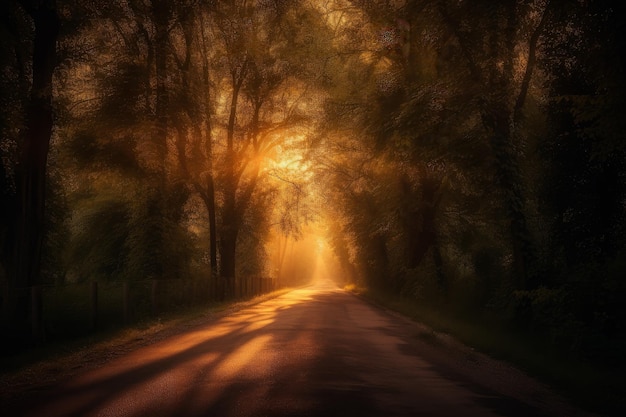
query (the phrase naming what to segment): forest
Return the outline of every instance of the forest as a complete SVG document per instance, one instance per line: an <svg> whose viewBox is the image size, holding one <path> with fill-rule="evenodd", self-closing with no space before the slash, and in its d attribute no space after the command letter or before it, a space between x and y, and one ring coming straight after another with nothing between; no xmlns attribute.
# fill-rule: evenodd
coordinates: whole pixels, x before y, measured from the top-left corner
<svg viewBox="0 0 626 417"><path fill-rule="evenodd" d="M0 292L2 352L14 352L54 336L54 329L41 325L41 292L92 283L140 285L153 279L206 292L215 301L237 298L249 277L269 280L268 288L304 284L312 277L318 255L324 254L333 279L395 296L491 328L517 332L596 366L623 369L626 346L626 207L625 28L619 2L584 0L8 0L0 3Z"/></svg>

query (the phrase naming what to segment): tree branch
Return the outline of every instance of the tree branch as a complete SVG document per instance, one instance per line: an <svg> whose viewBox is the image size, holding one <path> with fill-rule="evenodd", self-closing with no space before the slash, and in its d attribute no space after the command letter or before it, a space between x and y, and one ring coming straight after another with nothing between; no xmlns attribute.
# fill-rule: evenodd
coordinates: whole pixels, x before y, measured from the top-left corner
<svg viewBox="0 0 626 417"><path fill-rule="evenodd" d="M459 26L459 22L450 14L445 0L441 0L438 5L439 12L456 37L464 57L467 62L472 77L481 83L483 82L483 78L481 72L478 67L471 54L470 49L465 40L466 39L460 31Z"/></svg>
<svg viewBox="0 0 626 417"><path fill-rule="evenodd" d="M536 52L538 41L544 29L551 4L551 0L548 0L540 21L532 35L529 41L529 45L527 62L519 93L514 106L513 117L513 123L516 124L519 120L528 92L533 72L536 62Z"/></svg>

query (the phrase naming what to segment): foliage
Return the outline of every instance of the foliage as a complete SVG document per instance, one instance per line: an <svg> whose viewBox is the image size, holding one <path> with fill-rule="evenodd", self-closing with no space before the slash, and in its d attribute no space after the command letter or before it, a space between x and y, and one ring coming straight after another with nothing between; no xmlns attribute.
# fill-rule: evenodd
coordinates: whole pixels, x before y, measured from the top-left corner
<svg viewBox="0 0 626 417"><path fill-rule="evenodd" d="M331 230L331 241L346 275L375 289L397 294L432 308L514 329L595 363L624 363L613 355L625 341L621 310L614 301L624 296L623 269L625 198L623 117L618 117L624 94L622 49L625 43L619 10L597 2L394 2L351 2L353 17L340 27L352 35L338 41L342 49L351 51L329 76L329 97L325 103L327 136L321 144L319 178L332 186L327 198L337 220Z"/></svg>

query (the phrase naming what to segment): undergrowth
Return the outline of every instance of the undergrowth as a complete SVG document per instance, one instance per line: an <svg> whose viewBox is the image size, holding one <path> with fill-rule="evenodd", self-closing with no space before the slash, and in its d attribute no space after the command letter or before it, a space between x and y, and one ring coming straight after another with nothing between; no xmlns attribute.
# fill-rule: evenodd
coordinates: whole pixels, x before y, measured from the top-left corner
<svg viewBox="0 0 626 417"><path fill-rule="evenodd" d="M619 372L582 360L567 352L560 351L542 340L520 332L514 332L500 326L474 319L459 317L425 305L421 305L412 300L395 295L376 291L351 284L343 288L374 303L387 308L428 326L436 332L449 334L459 341L494 358L505 360L551 386L580 407L609 416L626 415L626 400L624 396L626 385Z"/></svg>

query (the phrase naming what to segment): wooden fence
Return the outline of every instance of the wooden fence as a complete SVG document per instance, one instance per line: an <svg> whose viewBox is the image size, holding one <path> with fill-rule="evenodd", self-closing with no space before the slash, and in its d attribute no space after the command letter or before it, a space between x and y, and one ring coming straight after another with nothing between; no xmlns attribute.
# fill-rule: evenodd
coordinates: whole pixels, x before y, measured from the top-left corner
<svg viewBox="0 0 626 417"><path fill-rule="evenodd" d="M65 338L95 331L101 329L116 327L192 307L208 306L229 299L244 299L272 291L276 289L276 279L256 276L239 278L228 284L215 280L184 279L129 281L97 281L51 286L38 286L20 289L16 296L29 296L31 305L30 320L33 339L39 340Z"/></svg>

